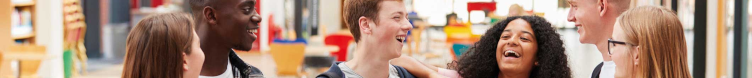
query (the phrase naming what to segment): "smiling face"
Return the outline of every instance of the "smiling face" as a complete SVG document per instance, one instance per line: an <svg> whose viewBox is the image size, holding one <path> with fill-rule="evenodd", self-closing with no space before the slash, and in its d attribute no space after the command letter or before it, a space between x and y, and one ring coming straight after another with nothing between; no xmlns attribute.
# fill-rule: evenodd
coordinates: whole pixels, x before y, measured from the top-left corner
<svg viewBox="0 0 752 78"><path fill-rule="evenodd" d="M518 73L522 74L525 73L529 73L535 65L536 59L536 55L538 47L533 30L528 22L522 19L516 19L511 21L502 32L501 37L497 45L496 52L496 59L499 66L500 70L509 73Z"/></svg>
<svg viewBox="0 0 752 78"><path fill-rule="evenodd" d="M382 1L380 5L379 4L380 9L378 12L378 21L366 23L370 25L370 33L368 43L372 43L374 48L380 48L376 50L384 50L375 52L387 52L386 58L395 58L400 56L403 44L406 38L407 33L412 27L407 18L407 12L404 4L400 1Z"/></svg>
<svg viewBox="0 0 752 78"><path fill-rule="evenodd" d="M216 21L217 26L213 27L209 27L214 31L218 33L213 35L218 35L221 37L226 37L222 39L227 39L228 43L232 44L233 49L240 50L250 50L253 42L257 39L256 33L259 26L257 24L261 22L261 18L255 10L256 0L219 0L219 3L229 3L226 5L222 4L216 6L218 7L213 9L215 9Z"/></svg>
<svg viewBox="0 0 752 78"><path fill-rule="evenodd" d="M600 6L596 0L569 0L568 3L569 1L571 7L567 18L569 22L574 22L576 27L578 28L578 32L580 36L579 40L582 43L594 44L598 41L600 41L604 40L610 36L611 34L612 25L604 25L605 20L604 22L602 19L601 13L600 15L601 10Z"/></svg>
<svg viewBox="0 0 752 78"><path fill-rule="evenodd" d="M615 77L618 78L633 78L632 76L634 75L636 67L635 66L635 59L631 58L636 58L638 51L634 48L628 47L632 45L618 44L613 44L609 43L608 45L611 53L611 57L616 65L617 66L615 70ZM614 28L613 35L611 38L612 41L625 41L627 36L625 34L618 22L617 21ZM632 43L626 42L630 44Z"/></svg>

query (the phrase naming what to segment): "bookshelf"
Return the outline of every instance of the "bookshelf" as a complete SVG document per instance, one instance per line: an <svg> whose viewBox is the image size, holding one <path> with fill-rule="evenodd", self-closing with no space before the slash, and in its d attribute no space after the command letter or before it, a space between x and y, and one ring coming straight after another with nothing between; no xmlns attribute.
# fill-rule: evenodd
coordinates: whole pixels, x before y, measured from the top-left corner
<svg viewBox="0 0 752 78"><path fill-rule="evenodd" d="M37 9L37 5L36 0L2 0L0 3L0 78L12 78L19 77L23 78L32 77L37 77L37 70L38 70L42 60L46 58L46 47L37 45L35 41L37 37L37 24L38 22L36 18L37 14L34 9ZM17 61L17 67L12 67L10 61Z"/></svg>
<svg viewBox="0 0 752 78"><path fill-rule="evenodd" d="M12 6L10 11L11 23L10 28L11 33L11 37L15 44L26 45L34 45L35 43L36 34L35 32L37 26L35 26L37 22L35 21L36 11L35 13L36 5L36 0L6 0L8 4L9 2L11 6Z"/></svg>

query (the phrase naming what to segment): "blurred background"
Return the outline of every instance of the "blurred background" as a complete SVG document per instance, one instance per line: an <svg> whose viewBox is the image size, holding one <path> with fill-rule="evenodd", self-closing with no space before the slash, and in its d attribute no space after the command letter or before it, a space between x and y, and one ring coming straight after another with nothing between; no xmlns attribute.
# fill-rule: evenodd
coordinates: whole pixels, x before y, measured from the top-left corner
<svg viewBox="0 0 752 78"><path fill-rule="evenodd" d="M0 78L30 77L49 78L118 78L122 72L125 47L125 39L131 28L143 17L151 14L167 12L188 12L188 0L0 0ZM403 55L407 55L427 64L442 67L458 57L492 25L508 16L521 15L536 15L544 17L556 27L564 40L569 62L574 78L587 78L598 63L603 60L594 45L579 43L577 31L572 22L567 22L566 18L570 7L566 0L404 0L411 22L414 26L403 49ZM255 41L252 51L237 51L244 61L261 69L265 76L270 78L287 77L299 78L315 76L327 70L332 61L348 61L352 56L353 40L342 19L342 8L344 0L257 0L256 10L262 17L259 39ZM632 5L652 5L668 7L675 10L683 24L689 51L688 56L689 65L692 75L697 78L747 78L752 74L750 51L750 28L750 17L752 9L748 0L634 0Z"/></svg>

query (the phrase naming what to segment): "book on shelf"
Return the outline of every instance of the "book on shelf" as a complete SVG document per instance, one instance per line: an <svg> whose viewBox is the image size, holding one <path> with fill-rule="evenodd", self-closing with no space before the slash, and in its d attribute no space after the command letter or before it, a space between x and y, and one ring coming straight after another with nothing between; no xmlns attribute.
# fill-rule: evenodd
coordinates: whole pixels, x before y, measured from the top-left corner
<svg viewBox="0 0 752 78"><path fill-rule="evenodd" d="M14 37L20 35L25 35L32 34L33 30L33 26L32 23L33 23L31 15L31 9L27 8L15 8L11 16L11 23L11 33Z"/></svg>

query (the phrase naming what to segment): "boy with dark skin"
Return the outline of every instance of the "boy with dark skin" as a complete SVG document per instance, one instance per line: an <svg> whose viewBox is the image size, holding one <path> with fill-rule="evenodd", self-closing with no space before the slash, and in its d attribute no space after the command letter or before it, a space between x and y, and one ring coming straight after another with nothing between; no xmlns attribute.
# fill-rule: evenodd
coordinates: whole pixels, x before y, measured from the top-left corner
<svg viewBox="0 0 752 78"><path fill-rule="evenodd" d="M251 77L263 77L262 73L256 68L245 63L237 56L233 50L251 50L252 44L257 38L257 36L253 34L257 33L258 25L261 21L261 18L255 10L256 0L189 0L190 3L193 17L196 22L195 30L200 38L201 47L205 53L206 58L200 74L202 77L213 78L226 78L230 73L234 77L248 78ZM231 70L233 72L227 72Z"/></svg>

